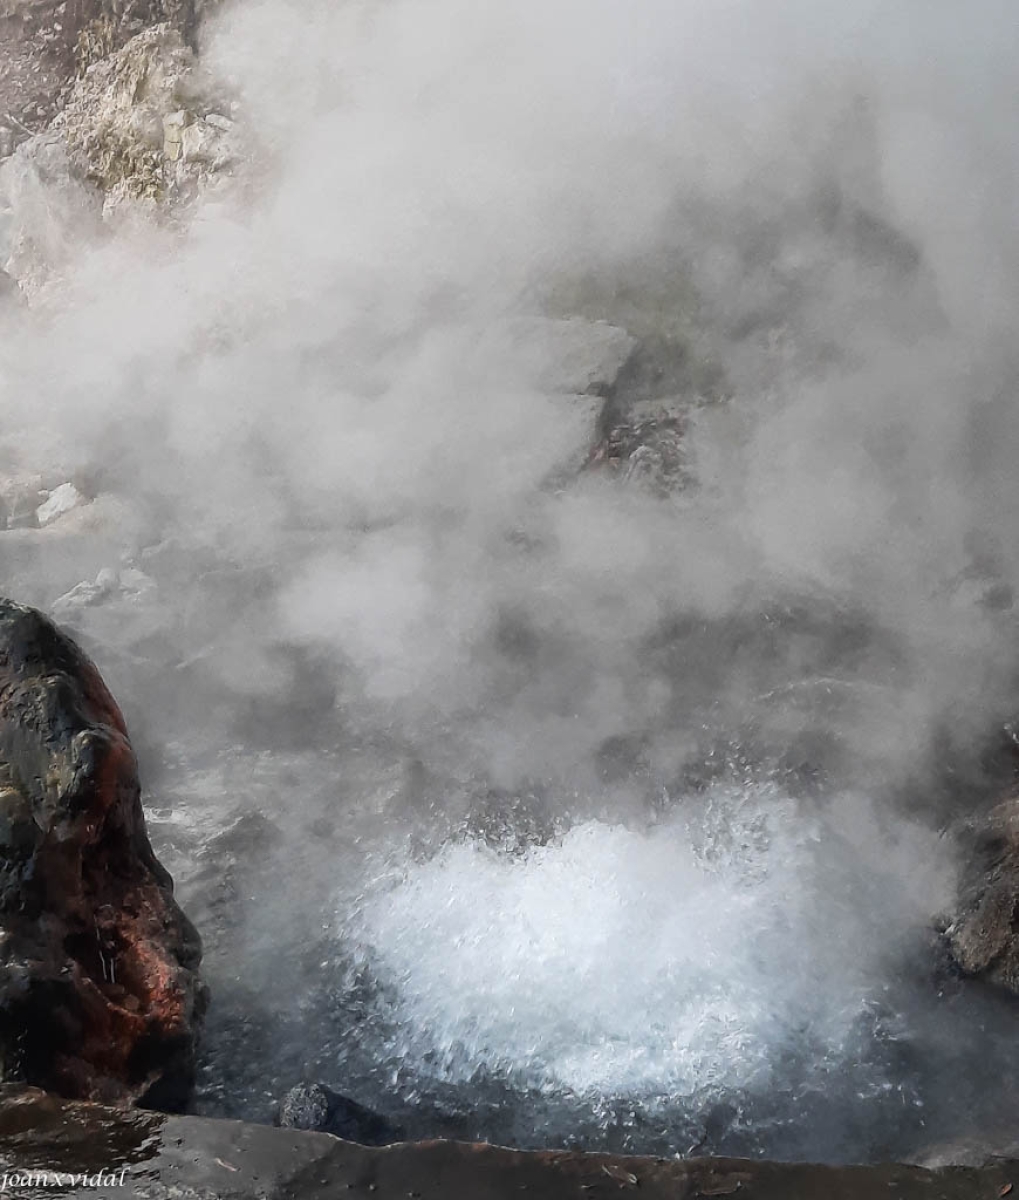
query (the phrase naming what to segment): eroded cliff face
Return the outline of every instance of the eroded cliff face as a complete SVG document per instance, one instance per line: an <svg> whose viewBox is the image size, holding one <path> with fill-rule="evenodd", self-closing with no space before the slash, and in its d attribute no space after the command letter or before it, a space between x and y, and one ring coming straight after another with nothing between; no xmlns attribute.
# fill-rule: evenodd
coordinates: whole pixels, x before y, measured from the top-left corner
<svg viewBox="0 0 1019 1200"><path fill-rule="evenodd" d="M0 158L26 138L40 132L58 111L72 78L121 46L144 27L167 22L189 42L193 42L204 6L201 0L1 0L0 5L0 38L5 52L0 58Z"/></svg>
<svg viewBox="0 0 1019 1200"><path fill-rule="evenodd" d="M172 219L203 191L230 178L245 156L245 137L239 132L229 92L198 64L192 43L200 10L194 3L97 3L90 5L8 5L6 16L0 15L0 32L8 39L0 59L0 271L28 297L36 296L52 278L59 277L77 249L100 236L112 222L125 219Z"/></svg>

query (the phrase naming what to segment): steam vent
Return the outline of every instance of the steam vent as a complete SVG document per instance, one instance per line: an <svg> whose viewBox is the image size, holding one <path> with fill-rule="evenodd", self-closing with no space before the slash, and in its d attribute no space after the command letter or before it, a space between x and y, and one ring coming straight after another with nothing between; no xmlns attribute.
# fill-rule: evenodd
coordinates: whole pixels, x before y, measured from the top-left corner
<svg viewBox="0 0 1019 1200"><path fill-rule="evenodd" d="M122 715L96 669L75 643L37 611L0 599L0 920L4 945L0 975L0 1041L6 1081L21 1081L75 1099L177 1110L185 1106L193 1080L195 1041L206 998L198 973L202 950L198 935L174 901L172 881L151 850L142 813L137 766Z"/></svg>

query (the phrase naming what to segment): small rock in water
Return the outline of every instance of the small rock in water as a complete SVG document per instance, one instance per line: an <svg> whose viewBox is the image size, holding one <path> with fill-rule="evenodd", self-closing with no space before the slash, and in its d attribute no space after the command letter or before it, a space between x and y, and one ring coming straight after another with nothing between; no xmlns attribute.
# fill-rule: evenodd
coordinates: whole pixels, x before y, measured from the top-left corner
<svg viewBox="0 0 1019 1200"><path fill-rule="evenodd" d="M321 1131L327 1127L329 1112L329 1102L327 1090L319 1085L297 1085L287 1093L280 1104L279 1123L280 1127L304 1130Z"/></svg>
<svg viewBox="0 0 1019 1200"><path fill-rule="evenodd" d="M318 1083L297 1085L286 1094L280 1104L277 1122L281 1127L330 1133L347 1141L365 1145L385 1145L400 1141L403 1135L400 1129L376 1113Z"/></svg>

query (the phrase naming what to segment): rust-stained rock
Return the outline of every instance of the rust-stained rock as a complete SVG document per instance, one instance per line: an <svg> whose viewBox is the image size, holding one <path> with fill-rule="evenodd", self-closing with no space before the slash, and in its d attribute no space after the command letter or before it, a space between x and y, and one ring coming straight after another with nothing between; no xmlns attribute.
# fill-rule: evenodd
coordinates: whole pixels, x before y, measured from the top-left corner
<svg viewBox="0 0 1019 1200"><path fill-rule="evenodd" d="M72 1098L177 1109L186 1103L192 1081L195 1041L206 997L198 976L201 948L197 933L173 900L172 881L153 854L145 829L136 763L122 715L96 669L74 643L39 612L0 599L0 1046L5 1080L22 1080Z"/></svg>
<svg viewBox="0 0 1019 1200"><path fill-rule="evenodd" d="M643 482L653 490L664 495L680 489L690 480L685 440L687 417L680 399L654 401L641 401L627 410L625 417L605 421L604 432L592 449L587 462L588 468L604 466L617 470L624 479Z"/></svg>

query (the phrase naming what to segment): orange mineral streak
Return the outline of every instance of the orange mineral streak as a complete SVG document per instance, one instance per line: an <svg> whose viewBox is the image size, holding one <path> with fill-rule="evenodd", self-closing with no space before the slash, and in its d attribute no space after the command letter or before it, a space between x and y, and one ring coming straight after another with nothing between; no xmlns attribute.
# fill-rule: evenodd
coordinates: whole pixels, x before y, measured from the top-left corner
<svg viewBox="0 0 1019 1200"><path fill-rule="evenodd" d="M91 879L87 851L81 874L94 886L85 889L95 906L93 915L97 939L108 947L100 956L100 974L75 964L76 980L88 1014L88 1032L78 1052L80 1060L94 1068L95 1076L86 1082L88 1098L109 1097L109 1079L130 1077L132 1058L140 1041L156 1032L162 1036L186 1035L192 1015L187 990L181 983L181 966L172 958L162 940L162 931L174 921L166 894L151 877L129 883L111 878L102 863L101 873ZM111 821L130 833L140 816L131 809L138 802L135 757L126 738L111 730L111 737L96 762L95 789L89 845L100 843ZM139 1092L150 1082L147 1077L136 1080Z"/></svg>
<svg viewBox="0 0 1019 1200"><path fill-rule="evenodd" d="M136 782L136 765L134 753L125 737L112 732L97 765L95 799L92 809L97 817L105 818L114 813L128 819L134 814L128 812L117 813L118 806L125 806L129 797L138 795L138 786Z"/></svg>

